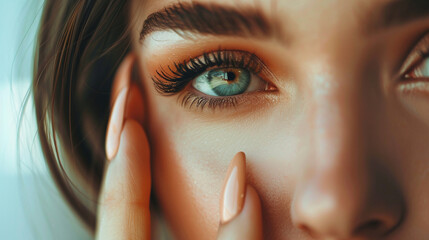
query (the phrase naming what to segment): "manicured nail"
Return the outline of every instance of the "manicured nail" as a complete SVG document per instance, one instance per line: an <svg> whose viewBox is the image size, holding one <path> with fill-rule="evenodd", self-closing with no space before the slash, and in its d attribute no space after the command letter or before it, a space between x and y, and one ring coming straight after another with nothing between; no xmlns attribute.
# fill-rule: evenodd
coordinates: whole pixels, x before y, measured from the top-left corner
<svg viewBox="0 0 429 240"><path fill-rule="evenodd" d="M121 131L123 126L124 120L125 107L128 93L128 87L124 87L118 95L113 106L109 120L106 137L105 147L106 149L106 157L111 161L118 151Z"/></svg>
<svg viewBox="0 0 429 240"><path fill-rule="evenodd" d="M224 185L223 191L221 197L220 207L221 211L221 223L223 224L228 222L237 216L241 211L243 207L245 195L246 185L245 153L239 151L235 156L229 166L226 179Z"/></svg>

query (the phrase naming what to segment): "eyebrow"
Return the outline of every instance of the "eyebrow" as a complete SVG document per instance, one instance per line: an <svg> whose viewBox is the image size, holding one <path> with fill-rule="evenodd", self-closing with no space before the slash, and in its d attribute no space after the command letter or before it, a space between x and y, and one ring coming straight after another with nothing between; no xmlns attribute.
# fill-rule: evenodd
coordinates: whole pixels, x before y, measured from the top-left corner
<svg viewBox="0 0 429 240"><path fill-rule="evenodd" d="M409 22L414 21L421 19L425 17L429 17L429 0L394 0L381 7L380 12L375 19L374 24L368 29L370 33L376 32L381 29L389 28L398 26Z"/></svg>
<svg viewBox="0 0 429 240"><path fill-rule="evenodd" d="M216 4L190 3L178 3L151 14L144 22L140 35L141 42L146 36L155 31L170 30L176 31L180 34L192 33L225 36L235 36L261 38L267 38L275 36L279 36L279 24L273 19L268 19L259 9L248 7L241 9L223 6Z"/></svg>

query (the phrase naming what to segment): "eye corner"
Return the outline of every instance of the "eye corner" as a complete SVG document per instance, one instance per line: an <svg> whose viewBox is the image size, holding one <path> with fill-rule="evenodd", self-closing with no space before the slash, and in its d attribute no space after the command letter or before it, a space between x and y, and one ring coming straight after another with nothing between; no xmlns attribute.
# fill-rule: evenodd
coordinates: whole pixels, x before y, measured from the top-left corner
<svg viewBox="0 0 429 240"><path fill-rule="evenodd" d="M429 31L427 31L418 38L415 42L410 49L402 62L400 69L399 74L396 75L395 79L402 81L411 81L421 79L426 77L418 75L421 74L416 71L427 61L429 67ZM429 69L425 71L429 71Z"/></svg>
<svg viewBox="0 0 429 240"><path fill-rule="evenodd" d="M267 87L266 85L265 91L270 92L276 92L280 90L270 81L268 81L264 79L262 80L267 82Z"/></svg>

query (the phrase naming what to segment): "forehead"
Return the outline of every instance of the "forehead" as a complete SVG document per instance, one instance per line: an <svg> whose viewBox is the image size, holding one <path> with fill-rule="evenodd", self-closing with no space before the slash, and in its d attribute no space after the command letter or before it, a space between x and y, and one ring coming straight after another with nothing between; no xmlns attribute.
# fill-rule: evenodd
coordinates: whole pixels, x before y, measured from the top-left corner
<svg viewBox="0 0 429 240"><path fill-rule="evenodd" d="M266 5L271 6L291 8L296 10L296 9L304 7L319 6L331 6L336 5L338 6L351 4L358 5L364 4L367 5L376 5L396 1L398 0L346 0L348 1L340 0L322 0L324 1L316 0L180 0L182 1L174 0L132 0L137 4L142 4L149 8L151 6L156 9L160 7L180 2L189 2L212 3L222 4L237 5L235 6L250 4L260 6ZM412 1L414 0L407 0Z"/></svg>
<svg viewBox="0 0 429 240"><path fill-rule="evenodd" d="M181 3L194 2L209 4L216 4L235 7L243 7L252 6L273 14L280 12L281 13L287 13L291 16L302 16L303 11L307 12L306 17L329 13L333 15L343 12L357 12L374 9L381 5L397 1L399 0L346 0L348 1L340 0L322 0L324 1L316 0L184 0L180 1L174 0L132 0L134 4L134 7L138 7L145 12L149 13L157 11L165 7L181 2ZM416 0L405 0L411 2Z"/></svg>
<svg viewBox="0 0 429 240"><path fill-rule="evenodd" d="M346 28L353 29L353 26L372 25L376 27L386 27L383 25L391 25L415 18L421 15L427 15L429 11L429 1L425 0L328 0L321 1L317 0L231 0L186 0L182 1L172 0L133 0L133 5L131 15L135 23L141 24L151 14L181 3L182 4L196 3L211 6L220 6L237 10L244 13L248 10L255 10L261 12L265 17L278 23L289 30L300 31L319 29L324 29L324 30L341 28L341 26L346 26ZM210 16L205 19L211 20ZM234 15L233 11L230 15Z"/></svg>
<svg viewBox="0 0 429 240"><path fill-rule="evenodd" d="M190 25L185 21L191 21L196 26L198 22L215 24L219 23L216 27L233 25L228 19L246 23L246 21L261 22L267 26L277 29L280 35L287 36L301 35L306 36L334 35L338 33L349 33L356 34L356 30L366 34L377 32L382 29L386 29L413 21L429 15L429 1L425 0L326 0L322 1L316 0L223 0L186 0L182 1L172 0L132 0L131 17L136 28L141 27L142 22L151 29L161 30L158 24L174 28L171 30L195 30L190 28L184 29L180 25ZM163 21L170 18L170 12L174 12L174 20L167 24ZM180 9L184 4L186 8L176 12L178 4ZM149 18L152 24L146 24ZM135 29L135 34L142 29ZM156 20L152 16L156 14ZM178 25L174 22L178 20ZM154 28L152 23L156 24Z"/></svg>

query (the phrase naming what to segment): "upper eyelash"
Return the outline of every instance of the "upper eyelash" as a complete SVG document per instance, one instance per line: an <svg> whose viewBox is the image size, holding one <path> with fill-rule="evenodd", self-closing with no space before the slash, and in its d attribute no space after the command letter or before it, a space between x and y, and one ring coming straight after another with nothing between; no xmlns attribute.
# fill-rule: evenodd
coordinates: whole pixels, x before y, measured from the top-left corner
<svg viewBox="0 0 429 240"><path fill-rule="evenodd" d="M173 95L184 89L190 81L210 68L215 67L226 67L243 68L257 74L261 71L263 65L256 55L245 51L229 50L220 50L215 52L208 52L199 57L195 58L179 63L175 63L173 68L168 65L168 71L162 68L156 71L156 76L152 77L156 90L162 94L167 95Z"/></svg>

